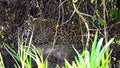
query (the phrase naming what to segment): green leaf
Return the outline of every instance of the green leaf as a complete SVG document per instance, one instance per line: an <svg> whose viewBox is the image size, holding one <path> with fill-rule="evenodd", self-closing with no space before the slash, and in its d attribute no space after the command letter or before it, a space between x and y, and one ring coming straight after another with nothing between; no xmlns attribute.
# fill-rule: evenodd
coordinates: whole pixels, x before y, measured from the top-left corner
<svg viewBox="0 0 120 68"><path fill-rule="evenodd" d="M12 55L14 57L19 61L20 61L20 56L19 58L18 53L15 52L14 49L11 48L10 45L9 45L5 43L5 45L8 50Z"/></svg>
<svg viewBox="0 0 120 68"><path fill-rule="evenodd" d="M96 63L97 65L100 61L102 57L105 53L111 43L114 39L113 37L111 40L110 38L110 41L105 44L100 53L97 59L96 58Z"/></svg>
<svg viewBox="0 0 120 68"><path fill-rule="evenodd" d="M90 68L90 54L88 50L85 50L85 58L86 68Z"/></svg>
<svg viewBox="0 0 120 68"><path fill-rule="evenodd" d="M111 20L118 20L119 18L119 10L116 8L112 8L114 9L110 9L109 15Z"/></svg>
<svg viewBox="0 0 120 68"><path fill-rule="evenodd" d="M95 52L92 58L91 59L92 66L94 67L96 64L95 62L99 55L102 44L103 40L103 38L101 38L98 42L97 46L95 50Z"/></svg>
<svg viewBox="0 0 120 68"><path fill-rule="evenodd" d="M97 39L98 35L98 31L97 29L95 36L94 41L92 45L91 57L89 58L92 59L93 57L96 49Z"/></svg>
<svg viewBox="0 0 120 68"><path fill-rule="evenodd" d="M72 68L79 68L81 67L78 67L74 61L72 63Z"/></svg>
<svg viewBox="0 0 120 68"><path fill-rule="evenodd" d="M98 25L101 26L105 25L104 24L104 20L103 19L99 19L98 21Z"/></svg>
<svg viewBox="0 0 120 68"><path fill-rule="evenodd" d="M85 68L85 64L84 60L80 54L74 47L73 45L73 48L77 54L78 58L81 68Z"/></svg>
<svg viewBox="0 0 120 68"><path fill-rule="evenodd" d="M75 60L76 64L78 67L79 68L81 67L80 63L75 55Z"/></svg>
<svg viewBox="0 0 120 68"><path fill-rule="evenodd" d="M109 59L111 55L112 51L113 50L110 50L106 57L106 59L104 59L100 68L110 68L108 66L110 65L105 63L109 63ZM106 66L108 67L105 67Z"/></svg>
<svg viewBox="0 0 120 68"><path fill-rule="evenodd" d="M65 68L72 68L72 67L69 62L65 59Z"/></svg>

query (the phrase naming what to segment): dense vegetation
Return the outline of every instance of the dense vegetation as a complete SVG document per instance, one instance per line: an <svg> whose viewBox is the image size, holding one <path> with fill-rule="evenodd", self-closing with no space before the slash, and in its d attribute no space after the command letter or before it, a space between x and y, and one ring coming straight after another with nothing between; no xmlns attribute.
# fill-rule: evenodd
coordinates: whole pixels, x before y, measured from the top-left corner
<svg viewBox="0 0 120 68"><path fill-rule="evenodd" d="M47 68L46 64L47 66L48 64L50 68L54 68L58 63L58 67L64 67L68 68L73 66L74 68L78 66L78 62L76 58L80 58L80 56L79 56L74 59L74 56L79 54L77 52L82 53L82 57L86 57L87 56L83 54L91 55L93 53L91 53L94 49L92 50L94 39L95 34L98 29L98 37L101 41L100 45L102 45L101 50L102 52L102 47L105 48L102 44L107 44L110 41L108 40L114 37L114 40L110 46L111 47L108 47L107 54L105 52L104 58L107 58L107 60L103 66L97 65L97 67L101 67L104 68L104 65L114 68L119 67L120 63L119 52L120 54L120 34L119 36L120 28L120 4L119 6L120 2L119 0L57 0L5 0L0 0L0 51L4 62L0 63L4 64L6 68L20 67L24 68L25 65L21 63L22 58L24 60L21 56L27 57L27 60L22 63L28 62L26 63L29 64L33 66L33 68L39 67L39 63L44 64L43 60L44 61L46 61L45 66ZM42 59L40 58L42 54L38 55L38 51L39 51L43 54ZM34 59L35 57L39 57L42 61L36 61L38 62L35 61L40 59ZM104 42L99 38L104 37ZM67 59L64 65L64 59L66 58ZM96 46L95 51L98 45L94 43ZM25 55L21 54L22 50ZM72 61L74 61L75 59L75 61L72 66ZM29 62L29 60L33 61L33 63ZM27 68L31 68L27 64ZM30 50L33 52L27 53ZM105 59L103 59L99 61L103 61ZM98 49L97 53L100 52ZM32 51L31 48L32 48L34 49ZM105 55L109 55L108 57ZM83 65L87 66L86 64ZM22 45L22 47L19 46ZM77 63L77 65L74 64ZM35 55L37 56L32 56ZM20 66L18 65L21 64Z"/></svg>

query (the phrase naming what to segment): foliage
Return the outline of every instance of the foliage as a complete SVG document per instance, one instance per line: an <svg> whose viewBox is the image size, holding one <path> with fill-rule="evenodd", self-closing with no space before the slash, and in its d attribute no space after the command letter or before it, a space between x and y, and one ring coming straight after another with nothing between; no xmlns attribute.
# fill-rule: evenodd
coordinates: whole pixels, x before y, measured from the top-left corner
<svg viewBox="0 0 120 68"><path fill-rule="evenodd" d="M83 54L81 54L73 47L78 56L76 57L75 55L75 61L72 62L72 66L65 58L65 66L63 67L68 68L109 68L110 67L109 63L109 59L112 51L109 51L105 56L106 51L108 48L110 44L113 40L113 38L102 47L103 38L101 38L98 42L97 44L97 33L99 32L96 32L95 38L93 43L92 46L91 52L87 51L89 50L85 50L81 53Z"/></svg>
<svg viewBox="0 0 120 68"><path fill-rule="evenodd" d="M12 57L13 57L14 61L16 61L16 63L15 65L14 63L15 67L22 68L31 68L32 66L32 62L31 57L26 53L30 52L30 48L23 45L23 42L19 40L18 44L19 42L18 53L13 50L8 44L5 44L5 47L8 52L9 52ZM20 63L20 64L19 65L19 63ZM17 65L16 66L16 64L17 64Z"/></svg>
<svg viewBox="0 0 120 68"><path fill-rule="evenodd" d="M76 53L77 53L77 58L75 55L75 61L72 62L72 66L65 58L64 68L108 68L110 67L109 63L109 59L112 51L110 51L106 54L105 54L107 50L109 47L109 46L113 40L113 38L102 47L103 38L101 38L98 42L97 44L98 31L97 31L95 36L94 41L92 45L91 51L90 53L87 49L82 52L82 54L79 53L74 47L73 45L73 47ZM15 68L19 67L20 68L31 68L32 66L32 64L31 59L35 60L36 64L37 64L38 68L48 68L48 62L47 60L44 62L42 54L38 51L34 45L33 46L31 42L29 42L29 45L31 46L24 46L22 41L19 40L19 44L21 44L19 50L18 48L18 53L15 52L10 46L6 44L6 48L5 46L6 49L11 55L16 62L15 66L14 64ZM4 64L2 62L1 60L2 68L4 68ZM20 61L21 65L18 64ZM56 67L60 68L59 66Z"/></svg>
<svg viewBox="0 0 120 68"><path fill-rule="evenodd" d="M120 46L120 38L117 36L115 36L114 39L113 44L118 44L116 45Z"/></svg>
<svg viewBox="0 0 120 68"><path fill-rule="evenodd" d="M0 54L0 68L5 68L3 61L3 59L1 53Z"/></svg>
<svg viewBox="0 0 120 68"><path fill-rule="evenodd" d="M29 41L28 46L24 45L22 41L19 39L18 42L19 46L18 49L18 53L13 50L8 44L4 44L7 45L5 47L6 49L10 54L16 62L16 64L14 64L15 68L18 68L16 67L21 68L32 68L32 59L35 61L38 67L39 68L48 68L48 63L46 59L46 62L44 62L42 54L40 53L39 52L32 44L31 42L32 38L32 35L31 38ZM20 61L20 66L19 64Z"/></svg>
<svg viewBox="0 0 120 68"><path fill-rule="evenodd" d="M118 8L112 8L111 10L110 8L109 15L111 20L118 20L119 18L119 12Z"/></svg>
<svg viewBox="0 0 120 68"><path fill-rule="evenodd" d="M104 24L104 20L103 19L99 19L98 21L98 25L101 26L105 25Z"/></svg>
<svg viewBox="0 0 120 68"><path fill-rule="evenodd" d="M34 59L38 67L39 68L48 68L48 61L46 59L44 63L43 56L33 44L31 49L32 51L33 52L28 52L28 54L31 58L32 56L32 59Z"/></svg>

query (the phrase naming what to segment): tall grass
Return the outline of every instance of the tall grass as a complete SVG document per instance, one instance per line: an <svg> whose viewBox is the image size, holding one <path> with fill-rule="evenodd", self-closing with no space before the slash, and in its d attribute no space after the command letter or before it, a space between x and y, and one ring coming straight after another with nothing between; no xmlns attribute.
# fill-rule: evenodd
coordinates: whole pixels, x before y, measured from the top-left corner
<svg viewBox="0 0 120 68"><path fill-rule="evenodd" d="M16 63L17 64L14 64L16 68L18 67L19 68L31 68L32 66L32 62L31 58L27 53L31 51L29 46L24 46L22 40L21 42L19 38L18 42L19 40L18 45L19 45L18 48L18 52L16 52L7 44L5 44L5 47L6 49L10 54L13 58Z"/></svg>
<svg viewBox="0 0 120 68"><path fill-rule="evenodd" d="M109 46L113 40L113 38L108 41L104 46L102 45L103 41L103 38L101 38L98 42L97 44L98 31L97 31L95 36L94 41L92 45L91 51L88 51L87 49L82 52L81 54L76 50L74 46L73 47L73 48L77 54L77 56L75 56L75 61L71 62L73 63L71 65L65 58L65 62L63 68L110 68L110 64L109 63L110 56L112 52L112 50L108 51L107 55L106 56L106 52L109 47ZM42 55L38 50L31 42L31 40L29 41L28 46L24 46L22 40L21 42L19 38L18 42L19 44L18 52L16 52L7 44L5 44L5 47L7 51L8 51L15 61L16 63L14 65L15 68L32 68L32 59L34 60L37 65L38 68L48 68L48 63L47 59L46 61L43 60L43 56ZM1 55L0 53L0 68L5 68L4 65ZM57 68L61 68L58 66L57 64Z"/></svg>
<svg viewBox="0 0 120 68"><path fill-rule="evenodd" d="M44 62L42 54L40 53L39 52L33 44L31 43L32 39L33 33L32 34L28 43L29 44L24 44L23 40L18 39L18 52L16 52L7 44L5 44L5 48L10 54L13 58L16 63L14 65L15 68L32 68L32 65L33 59L36 63L38 68L48 68L48 64L47 60Z"/></svg>
<svg viewBox="0 0 120 68"><path fill-rule="evenodd" d="M5 68L3 61L3 59L1 53L0 54L0 68Z"/></svg>
<svg viewBox="0 0 120 68"><path fill-rule="evenodd" d="M16 62L17 65L14 66L17 68L17 67L20 68L32 68L32 58L36 63L38 68L48 68L48 64L47 60L44 62L42 54L38 51L34 45L30 44L30 46L23 46L23 44L19 39L19 43L21 43L21 45L19 46L22 46L18 49L18 53L16 53L7 43L6 45L6 49L10 54Z"/></svg>
<svg viewBox="0 0 120 68"><path fill-rule="evenodd" d="M39 68L48 68L48 61L46 59L44 62L43 57L43 56L33 44L32 46L32 50L31 48L32 52L28 52L28 54L31 58L32 56L32 59L34 59L38 67Z"/></svg>
<svg viewBox="0 0 120 68"><path fill-rule="evenodd" d="M73 63L71 65L65 58L65 63L64 68L110 68L110 66L109 62L110 56L112 52L112 50L110 50L107 54L106 56L106 52L109 46L113 40L113 38L108 41L110 42L108 42L102 47L103 38L101 38L98 42L97 44L97 40L98 32L96 32L96 33L93 44L92 45L91 52L87 50L87 49L82 52L82 54L79 53L74 47L73 45L73 47L75 51L77 54L77 56L75 56L75 61L71 62Z"/></svg>

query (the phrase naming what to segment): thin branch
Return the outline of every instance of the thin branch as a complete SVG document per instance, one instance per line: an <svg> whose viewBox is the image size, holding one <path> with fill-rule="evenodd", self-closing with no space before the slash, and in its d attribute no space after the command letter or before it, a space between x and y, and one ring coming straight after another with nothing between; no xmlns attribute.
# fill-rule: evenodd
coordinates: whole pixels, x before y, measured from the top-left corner
<svg viewBox="0 0 120 68"><path fill-rule="evenodd" d="M85 50L86 49L89 47L89 43L90 35L88 23L86 19L82 16L80 11L76 8L75 1L76 0L72 0L73 2L73 7L75 11L78 15L85 25L87 30L87 36L88 34L87 39L86 46Z"/></svg>
<svg viewBox="0 0 120 68"><path fill-rule="evenodd" d="M107 0L103 0L102 2L103 6L103 13L104 25L104 29L105 41L107 44L108 38L107 28L106 17L106 8L105 1Z"/></svg>

